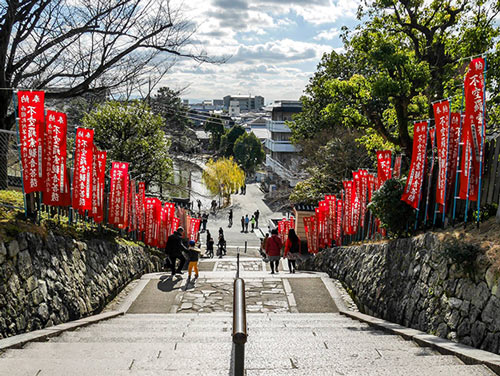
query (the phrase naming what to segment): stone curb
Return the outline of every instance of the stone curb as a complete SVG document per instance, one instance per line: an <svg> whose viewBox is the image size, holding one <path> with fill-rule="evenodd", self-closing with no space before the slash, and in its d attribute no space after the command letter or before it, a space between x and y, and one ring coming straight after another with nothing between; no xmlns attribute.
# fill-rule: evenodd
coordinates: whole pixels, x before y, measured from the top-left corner
<svg viewBox="0 0 500 376"><path fill-rule="evenodd" d="M443 355L451 355L455 356L461 360L466 364L470 365L479 364L485 365L498 375L500 375L500 355L481 350L462 344L458 343L417 330L409 328L381 319L357 312L342 310L338 312L343 315L359 321L364 322L371 326L402 337L406 340L412 340L422 347L429 347L437 351Z"/></svg>
<svg viewBox="0 0 500 376"><path fill-rule="evenodd" d="M69 322L26 333L21 334L3 339L0 340L0 352L10 349L20 348L29 342L41 342L53 337L57 336L67 331L72 331L78 328L83 327L105 320L120 316L124 314L124 311L112 311L95 315Z"/></svg>

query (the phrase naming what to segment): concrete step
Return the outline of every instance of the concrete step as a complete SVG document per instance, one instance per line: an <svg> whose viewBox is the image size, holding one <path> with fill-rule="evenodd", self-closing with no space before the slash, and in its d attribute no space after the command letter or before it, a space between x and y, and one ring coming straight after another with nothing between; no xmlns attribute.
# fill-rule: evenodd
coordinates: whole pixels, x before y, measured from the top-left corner
<svg viewBox="0 0 500 376"><path fill-rule="evenodd" d="M89 359L103 359L126 358L141 360L161 358L169 358L189 361L196 354L203 354L203 358L219 358L221 354L231 354L232 343L225 343L208 344L190 343L170 343L140 344L118 343L31 343L23 349L10 350L0 355L0 359L13 358L21 359L25 358L36 359L71 359L76 360L84 358ZM280 357L299 359L318 357L319 354L329 360L337 358L368 361L377 361L381 359L394 359L414 361L416 357L423 357L439 355L430 349L418 348L390 349L374 348L361 348L357 345L353 346L328 347L322 343L323 346L292 348L287 347L280 349ZM246 346L246 358L259 357L263 347L255 344Z"/></svg>
<svg viewBox="0 0 500 376"><path fill-rule="evenodd" d="M150 331L174 329L197 328L232 328L232 322L201 322L194 320L195 321L164 322L155 324L147 323L122 322L122 323L104 322L85 327L90 330L96 328L103 330L145 330ZM298 329L302 330L306 329L315 330L328 330L338 328L342 329L363 330L368 330L369 326L363 323L339 321L335 322L302 323L292 324L284 322L264 321L258 322L248 322L249 330L260 329L282 329L293 330Z"/></svg>
<svg viewBox="0 0 500 376"><path fill-rule="evenodd" d="M478 365L450 365L426 367L425 369L417 365L413 366L384 368L364 368L361 373L359 369L349 370L339 369L334 367L314 368L314 376L335 376L339 375L346 376L392 376L494 376L495 374L486 367ZM246 369L246 376L280 376L284 375L291 376L308 376L312 375L311 370L293 369L256 370Z"/></svg>
<svg viewBox="0 0 500 376"><path fill-rule="evenodd" d="M20 366L27 365L41 369L47 368L90 369L101 372L108 370L170 370L178 368L205 369L226 369L230 367L231 353L219 354L213 357L191 354L191 358L187 357L183 358L171 353L149 358L128 356L116 358L98 359L78 358L47 358L34 359L29 357L13 358L3 358L0 362L0 367L9 367L17 362ZM261 353L257 355L248 354L245 360L246 369L281 369L286 370L295 368L311 370L330 366L334 369L345 371L352 369L381 368L402 367L409 364L407 359L385 359L373 360L360 358L352 359L341 359L327 355L317 354L313 357L307 357L299 355L294 357L271 357L266 354ZM464 365L458 359L452 356L429 356L419 358L418 365L423 368L433 366L456 365Z"/></svg>
<svg viewBox="0 0 500 376"><path fill-rule="evenodd" d="M359 369L344 371L332 369L332 367L320 368L314 369L314 375L311 370L289 369L270 370L252 369L246 369L246 376L313 376L383 376L494 376L495 374L488 370L483 366L469 366L453 365L451 366L435 366L422 369L419 367L404 367L363 369L361 374ZM8 368L1 368L4 373L10 376L66 376L70 375L75 376L91 376L102 375L91 369L74 369L70 371L64 368L56 368L54 367L41 369L30 367L24 370L14 365ZM174 369L161 374L171 376L183 375L181 376L227 376L229 373L229 368L223 369L212 369L198 370L185 367ZM158 376L158 370L133 370L106 370L106 376Z"/></svg>

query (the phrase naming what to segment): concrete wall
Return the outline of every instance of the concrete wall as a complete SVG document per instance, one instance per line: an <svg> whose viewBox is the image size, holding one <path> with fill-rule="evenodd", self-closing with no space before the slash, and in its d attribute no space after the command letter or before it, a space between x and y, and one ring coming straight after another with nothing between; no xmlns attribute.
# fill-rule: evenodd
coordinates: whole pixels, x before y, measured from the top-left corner
<svg viewBox="0 0 500 376"><path fill-rule="evenodd" d="M7 242L0 241L0 338L6 337L46 327L91 315L98 312L129 282L143 273L159 270L161 261L140 247L117 244L113 241L95 240L80 242L66 237L56 236L49 232L45 238L37 234L22 233L14 240Z"/></svg>
<svg viewBox="0 0 500 376"><path fill-rule="evenodd" d="M332 277L340 280L350 292L362 312L400 324L495 353L500 353L500 277L483 254L476 259L474 276L470 277L450 261L442 256L438 235L429 233L410 239L402 239L386 243L334 248L322 252L301 267L326 272Z"/></svg>

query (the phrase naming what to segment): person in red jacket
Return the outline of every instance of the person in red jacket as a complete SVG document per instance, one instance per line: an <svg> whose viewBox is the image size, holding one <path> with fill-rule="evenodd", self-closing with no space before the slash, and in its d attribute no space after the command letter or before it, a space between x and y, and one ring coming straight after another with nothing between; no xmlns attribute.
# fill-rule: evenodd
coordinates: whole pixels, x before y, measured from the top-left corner
<svg viewBox="0 0 500 376"><path fill-rule="evenodd" d="M283 245L281 238L278 235L277 229L273 229L271 232L271 237L267 239L266 248L266 252L270 262L271 270L271 274L278 273L279 271L279 261L281 257L281 249Z"/></svg>
<svg viewBox="0 0 500 376"><path fill-rule="evenodd" d="M289 267L290 273L295 273L296 267L296 260L300 258L301 243L299 238L296 234L294 229L290 229L288 233L288 237L285 243L284 258L287 258Z"/></svg>

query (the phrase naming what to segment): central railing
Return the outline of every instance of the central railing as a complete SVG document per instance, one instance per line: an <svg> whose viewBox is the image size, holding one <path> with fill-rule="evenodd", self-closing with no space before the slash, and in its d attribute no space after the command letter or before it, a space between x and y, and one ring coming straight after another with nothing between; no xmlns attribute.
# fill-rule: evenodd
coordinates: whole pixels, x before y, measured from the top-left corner
<svg viewBox="0 0 500 376"><path fill-rule="evenodd" d="M232 337L234 354L233 361L233 374L236 376L244 376L245 343L247 342L247 327L246 314L245 291L245 284L243 279L239 278L239 252L237 255L237 264L236 277L234 281L233 302L233 328Z"/></svg>

